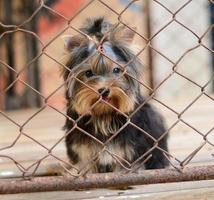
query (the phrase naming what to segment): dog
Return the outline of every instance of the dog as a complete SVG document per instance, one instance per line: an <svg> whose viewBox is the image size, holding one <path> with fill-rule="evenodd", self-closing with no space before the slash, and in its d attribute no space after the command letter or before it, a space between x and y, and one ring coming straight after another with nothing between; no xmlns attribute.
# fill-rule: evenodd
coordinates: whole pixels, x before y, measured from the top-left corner
<svg viewBox="0 0 214 200"><path fill-rule="evenodd" d="M167 167L169 163L166 153L168 150L166 129L164 119L149 103L145 102L145 98L141 95L139 79L143 68L141 61L135 55L133 46L134 31L123 25L118 24L114 25L109 22L103 17L99 17L94 19L88 19L77 35L67 35L63 37L65 50L67 57L63 71L63 77L66 84L67 118L64 128L66 132L65 142L68 156L72 165L75 167L78 173L85 169L92 173L120 172L125 168L131 168L138 166L139 169L158 169Z"/></svg>

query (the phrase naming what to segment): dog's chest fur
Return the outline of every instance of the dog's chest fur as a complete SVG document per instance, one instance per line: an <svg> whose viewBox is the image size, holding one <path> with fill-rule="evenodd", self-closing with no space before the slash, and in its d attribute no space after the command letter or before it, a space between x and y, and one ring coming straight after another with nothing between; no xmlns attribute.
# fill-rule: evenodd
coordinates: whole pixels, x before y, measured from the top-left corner
<svg viewBox="0 0 214 200"><path fill-rule="evenodd" d="M92 137L78 130L74 130L72 133L67 136L67 149L70 156L72 162L77 168L81 169L87 167L87 163L96 162L94 166L90 168L91 173L92 172L121 171L120 161L122 164L125 160L129 161L133 160L134 152L133 147L133 143L130 141L122 141L118 138L125 138L120 135L120 131L118 131L123 124L124 126L124 118L112 114L110 115L105 115L97 117L93 117L89 116L79 121L78 126L85 131L89 133ZM105 143L109 138L113 136L116 132L119 135L106 144ZM92 138L93 136L104 144L104 146Z"/></svg>

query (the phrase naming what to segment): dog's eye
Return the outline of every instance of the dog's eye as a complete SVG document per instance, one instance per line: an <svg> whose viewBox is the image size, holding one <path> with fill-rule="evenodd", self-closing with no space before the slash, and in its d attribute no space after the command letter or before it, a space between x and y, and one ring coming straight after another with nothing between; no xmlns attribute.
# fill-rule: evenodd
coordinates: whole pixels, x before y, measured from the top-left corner
<svg viewBox="0 0 214 200"><path fill-rule="evenodd" d="M116 68L113 68L113 73L116 74L120 73L121 71L122 70L118 67L114 67Z"/></svg>
<svg viewBox="0 0 214 200"><path fill-rule="evenodd" d="M88 78L93 76L94 75L92 71L93 70L87 70L85 73L86 77L88 77Z"/></svg>

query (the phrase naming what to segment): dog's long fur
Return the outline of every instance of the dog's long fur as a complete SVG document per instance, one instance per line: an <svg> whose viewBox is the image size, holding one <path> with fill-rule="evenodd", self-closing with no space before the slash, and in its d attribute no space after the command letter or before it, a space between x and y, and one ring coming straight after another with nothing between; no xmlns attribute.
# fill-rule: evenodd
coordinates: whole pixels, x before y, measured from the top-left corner
<svg viewBox="0 0 214 200"><path fill-rule="evenodd" d="M155 144L153 138L158 140L166 130L163 119L160 114L156 112L150 104L146 103L138 109L144 101L140 91L140 85L136 80L140 78L140 74L143 67L139 59L135 58L134 53L131 49L132 41L134 33L123 25L115 26L108 22L103 18L87 20L86 25L80 30L92 38L81 35L71 36L65 36L65 45L68 59L66 64L67 68L63 70L63 75L66 82L67 115L73 120L67 118L65 125L67 154L72 164L76 166L80 170L93 163L93 167L89 168L91 172L106 172L119 171L124 169L118 161L127 166L126 160L130 163L132 163L141 156L145 154L145 157L137 163L144 169L154 169L168 167L168 161L161 150L154 148L148 154L146 154ZM158 143L158 147L168 152L167 143L167 136L164 136ZM117 132L117 134L111 141L106 144L105 148L91 137L94 137L104 143ZM104 88L104 93L107 87L109 91L108 98L101 98L104 94L97 91L101 88ZM128 64L125 69L115 63L125 66L132 59L134 60ZM96 49L101 46L104 56ZM74 120L77 120L77 127L74 128ZM141 162L151 156L145 164ZM130 115L130 119L126 117Z"/></svg>

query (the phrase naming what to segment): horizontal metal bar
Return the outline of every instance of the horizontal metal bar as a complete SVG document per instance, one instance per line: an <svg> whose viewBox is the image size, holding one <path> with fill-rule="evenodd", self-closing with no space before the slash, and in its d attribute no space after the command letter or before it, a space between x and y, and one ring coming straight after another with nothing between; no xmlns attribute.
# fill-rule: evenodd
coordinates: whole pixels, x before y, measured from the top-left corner
<svg viewBox="0 0 214 200"><path fill-rule="evenodd" d="M43 177L36 177L30 180L12 179L0 179L0 194L24 193L33 192L56 191L74 190L78 189L99 188L118 187L122 187L134 185L149 184L160 183L175 182L184 181L203 180L214 179L214 165L210 166L204 166L192 167L186 168L181 172L175 169L146 170L141 173L120 174L118 173L92 174L90 174L84 177L75 178L66 176L66 177L61 176Z"/></svg>

